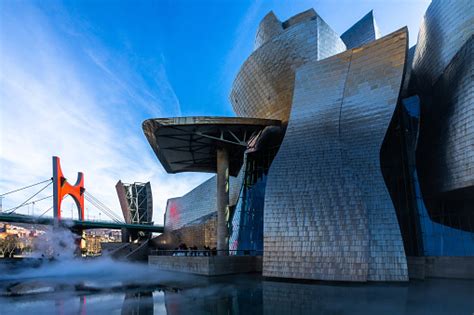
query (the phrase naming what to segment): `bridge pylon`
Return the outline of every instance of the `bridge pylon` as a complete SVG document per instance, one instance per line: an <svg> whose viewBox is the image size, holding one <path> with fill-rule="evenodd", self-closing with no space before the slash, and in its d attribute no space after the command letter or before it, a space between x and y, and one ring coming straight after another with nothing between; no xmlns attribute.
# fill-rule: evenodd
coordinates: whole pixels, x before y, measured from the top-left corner
<svg viewBox="0 0 474 315"><path fill-rule="evenodd" d="M84 176L82 172L78 172L77 182L73 185L69 184L62 171L60 163L60 158L54 155L52 159L53 169L53 208L55 221L58 222L61 218L61 205L62 201L65 196L70 195L75 202L78 209L79 219L80 221L84 221L84 194L85 190L84 185Z"/></svg>

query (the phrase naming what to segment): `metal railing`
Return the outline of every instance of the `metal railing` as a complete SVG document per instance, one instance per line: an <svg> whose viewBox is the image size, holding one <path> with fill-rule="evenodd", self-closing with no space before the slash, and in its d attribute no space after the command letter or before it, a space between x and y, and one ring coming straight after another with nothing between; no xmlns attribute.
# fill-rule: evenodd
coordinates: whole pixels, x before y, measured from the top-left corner
<svg viewBox="0 0 474 315"><path fill-rule="evenodd" d="M194 250L189 249L187 250L180 249L174 250L165 250L155 249L150 251L150 255L157 256L177 256L198 257L217 256L219 252L225 252L224 255L227 256L263 256L263 250L218 250L214 249L206 250L202 249Z"/></svg>

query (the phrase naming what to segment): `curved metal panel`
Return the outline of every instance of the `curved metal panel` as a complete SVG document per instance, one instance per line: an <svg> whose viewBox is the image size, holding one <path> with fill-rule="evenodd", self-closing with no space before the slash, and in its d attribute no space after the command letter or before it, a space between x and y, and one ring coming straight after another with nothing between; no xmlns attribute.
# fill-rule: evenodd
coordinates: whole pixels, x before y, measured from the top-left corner
<svg viewBox="0 0 474 315"><path fill-rule="evenodd" d="M419 157L420 177L424 195L428 197L434 193L445 192L470 186L474 186L474 157L471 153L474 142L471 130L474 125L474 109L472 97L473 83L472 79L473 70L474 1L460 0L447 3L440 1L433 1L426 13L419 34L413 69L417 79L417 83L421 93L423 117L420 136Z"/></svg>
<svg viewBox="0 0 474 315"><path fill-rule="evenodd" d="M421 102L420 136L417 151L417 168L423 197L432 220L454 227L459 226L465 228L463 222L469 222L474 204L474 157L473 153L474 141L474 103L473 99L474 53L474 2L468 0L450 1L433 0L426 13L420 29L413 65L413 75ZM467 230L474 230L471 222Z"/></svg>
<svg viewBox="0 0 474 315"><path fill-rule="evenodd" d="M341 38L347 47L347 49L351 49L362 45L367 44L379 38L380 38L380 32L377 26L373 15L373 11L371 11L357 22L345 32L341 36Z"/></svg>
<svg viewBox="0 0 474 315"><path fill-rule="evenodd" d="M305 11L299 13L289 18L289 19L282 23L283 27L285 29L302 22L307 20L316 19L317 15L317 14L313 8L312 8Z"/></svg>
<svg viewBox="0 0 474 315"><path fill-rule="evenodd" d="M410 48L407 55L406 70L405 71L404 80L402 88L401 97L407 97L412 96L417 93L416 92L414 87L415 85L412 73L412 71L414 56L416 49L416 45L415 45L411 47Z"/></svg>
<svg viewBox="0 0 474 315"><path fill-rule="evenodd" d="M417 77L419 87L423 89L431 87L443 72L454 56L474 33L474 2L470 0L463 0L449 1L433 0L426 12L421 24L413 64L413 70Z"/></svg>
<svg viewBox="0 0 474 315"><path fill-rule="evenodd" d="M120 179L115 186L119 201L124 218L126 223L129 224L131 223L131 218L130 209L127 201L126 194L126 190L124 185Z"/></svg>
<svg viewBox="0 0 474 315"><path fill-rule="evenodd" d="M151 184L152 183L148 182L145 184L146 192L146 199L147 203L146 208L147 209L146 212L147 221L145 222L153 222L153 197L152 193Z"/></svg>
<svg viewBox="0 0 474 315"><path fill-rule="evenodd" d="M230 96L230 100L235 111L238 116L274 119L282 120L283 124L287 122L290 111L294 85L294 72L296 68L307 62L325 58L345 50L345 46L339 36L312 10L309 20L307 14L302 15L302 21L299 17L280 34L264 44L252 53L242 66L234 82Z"/></svg>
<svg viewBox="0 0 474 315"><path fill-rule="evenodd" d="M473 79L474 75L474 35L453 59L433 88L433 94L432 98L423 95L424 105L431 105L424 109L422 119L421 139L419 147L419 163L420 174L427 196L436 193L442 193L467 187L474 187L474 101L473 97L474 87Z"/></svg>
<svg viewBox="0 0 474 315"><path fill-rule="evenodd" d="M217 212L216 193L217 184L215 175L209 179L196 187L186 194L180 197L168 199L165 215L165 231L168 232L178 229L203 217ZM244 172L240 172L238 177L229 176L229 205L232 206L236 204L242 183L243 175Z"/></svg>
<svg viewBox="0 0 474 315"><path fill-rule="evenodd" d="M262 20L259 25L256 36L254 46L254 50L258 49L262 45L276 36L283 32L283 27L281 23L271 10Z"/></svg>
<svg viewBox="0 0 474 315"><path fill-rule="evenodd" d="M395 211L383 179L380 166L380 148L398 100L407 52L407 30L404 28L370 44L320 61L306 64L297 71L295 89L290 119L284 140L269 172L265 198L264 229L264 259L263 272L264 276L328 280L359 281L408 281L406 259Z"/></svg>

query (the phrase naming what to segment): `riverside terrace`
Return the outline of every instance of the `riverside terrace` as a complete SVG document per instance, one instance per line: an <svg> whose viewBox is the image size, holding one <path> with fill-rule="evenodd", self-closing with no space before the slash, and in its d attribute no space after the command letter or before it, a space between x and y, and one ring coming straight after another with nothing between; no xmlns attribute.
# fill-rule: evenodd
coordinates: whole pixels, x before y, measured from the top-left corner
<svg viewBox="0 0 474 315"><path fill-rule="evenodd" d="M148 263L151 268L167 271L191 273L194 274L208 276L217 276L233 274L248 273L261 273L262 269L262 251L227 251L219 253L216 249L199 250L193 249L187 250L152 250L148 259Z"/></svg>

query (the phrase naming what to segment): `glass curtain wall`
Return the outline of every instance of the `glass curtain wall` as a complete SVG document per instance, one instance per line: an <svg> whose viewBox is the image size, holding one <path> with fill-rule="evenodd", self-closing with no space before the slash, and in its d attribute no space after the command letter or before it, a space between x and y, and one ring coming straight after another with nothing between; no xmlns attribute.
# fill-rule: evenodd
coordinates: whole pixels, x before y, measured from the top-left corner
<svg viewBox="0 0 474 315"><path fill-rule="evenodd" d="M430 200L429 207L421 191L416 166L416 151L419 131L420 113L420 99L416 95L402 100L392 121L381 151L381 159L382 171L389 191L396 210L404 243L405 251L407 256L474 256L474 212L465 210L466 199L461 197L458 205L452 201L446 202L444 197L437 200Z"/></svg>
<svg viewBox="0 0 474 315"><path fill-rule="evenodd" d="M246 154L246 161L244 165L245 173L243 183L238 202L233 212L232 220L230 226L229 250L231 255L261 255L263 252L263 218L265 191L268 171L271 163L276 153L277 148L269 148Z"/></svg>

